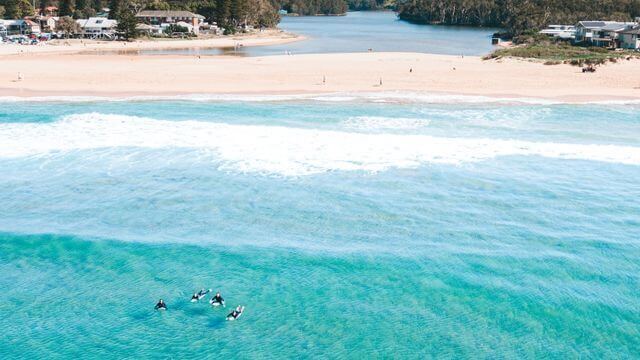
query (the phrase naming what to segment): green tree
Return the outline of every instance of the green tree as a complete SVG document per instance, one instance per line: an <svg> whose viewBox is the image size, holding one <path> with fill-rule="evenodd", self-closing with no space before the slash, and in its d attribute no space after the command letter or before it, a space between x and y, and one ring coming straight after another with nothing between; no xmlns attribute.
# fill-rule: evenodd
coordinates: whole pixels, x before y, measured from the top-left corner
<svg viewBox="0 0 640 360"><path fill-rule="evenodd" d="M5 5L5 14L6 18L11 19L17 19L22 17L22 16L18 0L6 0Z"/></svg>
<svg viewBox="0 0 640 360"><path fill-rule="evenodd" d="M74 19L69 16L61 17L56 25L56 29L62 32L67 38L71 35L80 33L81 29L78 23Z"/></svg>
<svg viewBox="0 0 640 360"><path fill-rule="evenodd" d="M121 0L110 0L109 3L109 18L112 19L117 19L121 10L123 7L122 5L123 1Z"/></svg>
<svg viewBox="0 0 640 360"><path fill-rule="evenodd" d="M4 6L0 5L0 18L3 18L4 14L5 14L6 10Z"/></svg>
<svg viewBox="0 0 640 360"><path fill-rule="evenodd" d="M154 10L170 10L171 6L168 2L160 0L152 0L147 3L144 7L145 9ZM205 2L203 2L203 6L204 5L208 4Z"/></svg>
<svg viewBox="0 0 640 360"><path fill-rule="evenodd" d="M70 17L74 15L75 7L75 1L73 0L60 0L59 5L59 15L62 16L68 16Z"/></svg>
<svg viewBox="0 0 640 360"><path fill-rule="evenodd" d="M97 12L101 12L103 8L103 1L101 0L92 0L91 5L92 9L96 11Z"/></svg>
<svg viewBox="0 0 640 360"><path fill-rule="evenodd" d="M136 29L137 23L136 15L133 9L128 6L123 6L117 14L116 19L118 21L117 30L120 35L127 41L133 38L137 37L138 33Z"/></svg>

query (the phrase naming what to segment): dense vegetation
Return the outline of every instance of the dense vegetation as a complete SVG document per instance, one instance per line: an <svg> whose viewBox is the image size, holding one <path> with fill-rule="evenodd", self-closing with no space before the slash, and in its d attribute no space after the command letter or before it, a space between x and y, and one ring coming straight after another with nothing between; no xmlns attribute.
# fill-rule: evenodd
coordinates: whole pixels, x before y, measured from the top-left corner
<svg viewBox="0 0 640 360"><path fill-rule="evenodd" d="M227 24L243 22L258 26L274 26L279 21L278 10L283 9L290 13L301 15L337 15L344 14L348 9L355 10L372 10L393 6L393 0L37 0L36 7L43 8L53 5L58 6L61 15L77 18L84 18L94 16L106 7L110 8L112 14L116 14L124 7L130 7L137 11L141 9L160 10L188 10L205 15L208 19ZM20 18L33 15L34 11L32 0L0 0L0 17L11 18Z"/></svg>
<svg viewBox="0 0 640 360"><path fill-rule="evenodd" d="M281 8L292 14L305 15L331 15L344 14L347 10L347 3L343 0L279 0L275 2Z"/></svg>
<svg viewBox="0 0 640 360"><path fill-rule="evenodd" d="M69 16L75 18L85 18L94 16L105 8L110 8L110 17L131 21L131 14L143 9L154 10L186 10L204 15L210 21L216 22L221 26L232 31L238 26L246 24L258 27L274 27L279 21L278 8L274 0L40 0L36 2L36 6L43 9L53 5L59 7L59 16ZM0 12L4 11L4 18L20 18L33 15L34 11L31 0L0 0Z"/></svg>
<svg viewBox="0 0 640 360"><path fill-rule="evenodd" d="M34 14L33 6L29 0L0 0L0 17L5 18L21 18L25 16L29 16Z"/></svg>
<svg viewBox="0 0 640 360"><path fill-rule="evenodd" d="M305 15L339 15L343 14L348 10L374 10L386 8L392 8L396 0L274 0L276 6L283 9L292 14Z"/></svg>
<svg viewBox="0 0 640 360"><path fill-rule="evenodd" d="M494 0L398 0L397 8L400 19L421 23L504 27L514 34L520 34L529 29L539 29L551 23L562 23L574 24L581 20L630 20L636 16L640 16L640 0Z"/></svg>

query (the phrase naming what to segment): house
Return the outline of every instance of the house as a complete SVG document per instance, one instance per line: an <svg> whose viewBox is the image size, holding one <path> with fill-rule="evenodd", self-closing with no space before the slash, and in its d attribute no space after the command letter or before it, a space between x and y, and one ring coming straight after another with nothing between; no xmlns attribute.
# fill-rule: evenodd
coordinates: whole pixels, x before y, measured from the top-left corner
<svg viewBox="0 0 640 360"><path fill-rule="evenodd" d="M597 21L582 21L577 24L575 39L576 43L580 43L603 47L610 47L614 48L619 46L618 34L620 32L634 27L637 23L629 22Z"/></svg>
<svg viewBox="0 0 640 360"><path fill-rule="evenodd" d="M4 29L5 36L18 35L24 35L29 34L32 27L24 20L0 20ZM39 28L38 31L39 33Z"/></svg>
<svg viewBox="0 0 640 360"><path fill-rule="evenodd" d="M41 23L27 19L24 20L27 30L27 32L33 34L37 34L41 33L41 29L40 24Z"/></svg>
<svg viewBox="0 0 640 360"><path fill-rule="evenodd" d="M625 49L640 50L640 26L633 28L624 30L619 33L619 37L620 47Z"/></svg>
<svg viewBox="0 0 640 360"><path fill-rule="evenodd" d="M205 17L201 15L186 11L158 10L145 10L140 12L135 16L140 22L151 25L173 24L177 24L181 22L189 24L190 31L197 35L199 32L201 26L204 22Z"/></svg>
<svg viewBox="0 0 640 360"><path fill-rule="evenodd" d="M149 36L157 36L162 34L163 33L163 29L162 27L157 25L141 24L137 24L136 26L136 30L141 34Z"/></svg>
<svg viewBox="0 0 640 360"><path fill-rule="evenodd" d="M56 25L59 20L59 17L55 16L39 16L35 18L35 21L39 22L41 31L44 32L54 32L56 28Z"/></svg>
<svg viewBox="0 0 640 360"><path fill-rule="evenodd" d="M572 25L550 25L538 33L543 34L556 38L566 40L575 39L576 33L576 26Z"/></svg>
<svg viewBox="0 0 640 360"><path fill-rule="evenodd" d="M87 19L79 19L75 21L80 25L81 31L81 35L86 38L106 38L111 39L115 38L116 32L117 22L118 21L101 17L94 17Z"/></svg>

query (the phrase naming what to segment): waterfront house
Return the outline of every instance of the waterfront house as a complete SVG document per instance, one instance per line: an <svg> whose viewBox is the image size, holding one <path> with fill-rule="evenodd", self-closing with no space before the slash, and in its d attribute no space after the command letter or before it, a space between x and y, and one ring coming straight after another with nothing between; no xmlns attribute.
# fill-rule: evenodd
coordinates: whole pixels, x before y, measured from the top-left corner
<svg viewBox="0 0 640 360"><path fill-rule="evenodd" d="M150 25L157 25L172 24L185 23L189 25L188 27L190 31L197 35L204 22L205 17L204 16L187 11L159 10L142 10L135 17L141 22Z"/></svg>
<svg viewBox="0 0 640 360"><path fill-rule="evenodd" d="M575 42L587 45L615 48L619 46L618 36L620 32L632 28L638 24L630 22L598 21L582 21L577 24L576 29Z"/></svg>
<svg viewBox="0 0 640 360"><path fill-rule="evenodd" d="M94 39L101 38L114 39L116 32L117 22L118 21L101 17L95 17L87 19L79 19L75 21L80 25L81 31L81 35L86 38L90 38Z"/></svg>
<svg viewBox="0 0 640 360"><path fill-rule="evenodd" d="M633 28L624 30L619 33L619 37L620 47L625 49L636 50L640 50L640 26L638 26Z"/></svg>

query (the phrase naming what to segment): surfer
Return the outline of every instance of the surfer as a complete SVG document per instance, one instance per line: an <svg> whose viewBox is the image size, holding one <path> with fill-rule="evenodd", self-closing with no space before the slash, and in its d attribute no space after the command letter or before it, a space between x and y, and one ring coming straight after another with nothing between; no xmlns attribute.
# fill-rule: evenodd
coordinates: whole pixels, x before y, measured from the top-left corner
<svg viewBox="0 0 640 360"><path fill-rule="evenodd" d="M167 307L165 302L164 302L161 298L155 306L154 309L157 310L167 310Z"/></svg>
<svg viewBox="0 0 640 360"><path fill-rule="evenodd" d="M225 302L221 295L219 291L215 294L215 295L210 301L211 305L216 306L223 305L224 307Z"/></svg>
<svg viewBox="0 0 640 360"><path fill-rule="evenodd" d="M236 309L235 309L227 316L227 320L234 320L239 318L242 314L244 310L244 307L240 305L238 305Z"/></svg>
<svg viewBox="0 0 640 360"><path fill-rule="evenodd" d="M210 290L201 289L201 290L193 295L192 294L191 302L196 302L198 301L204 297L212 290L208 289Z"/></svg>

